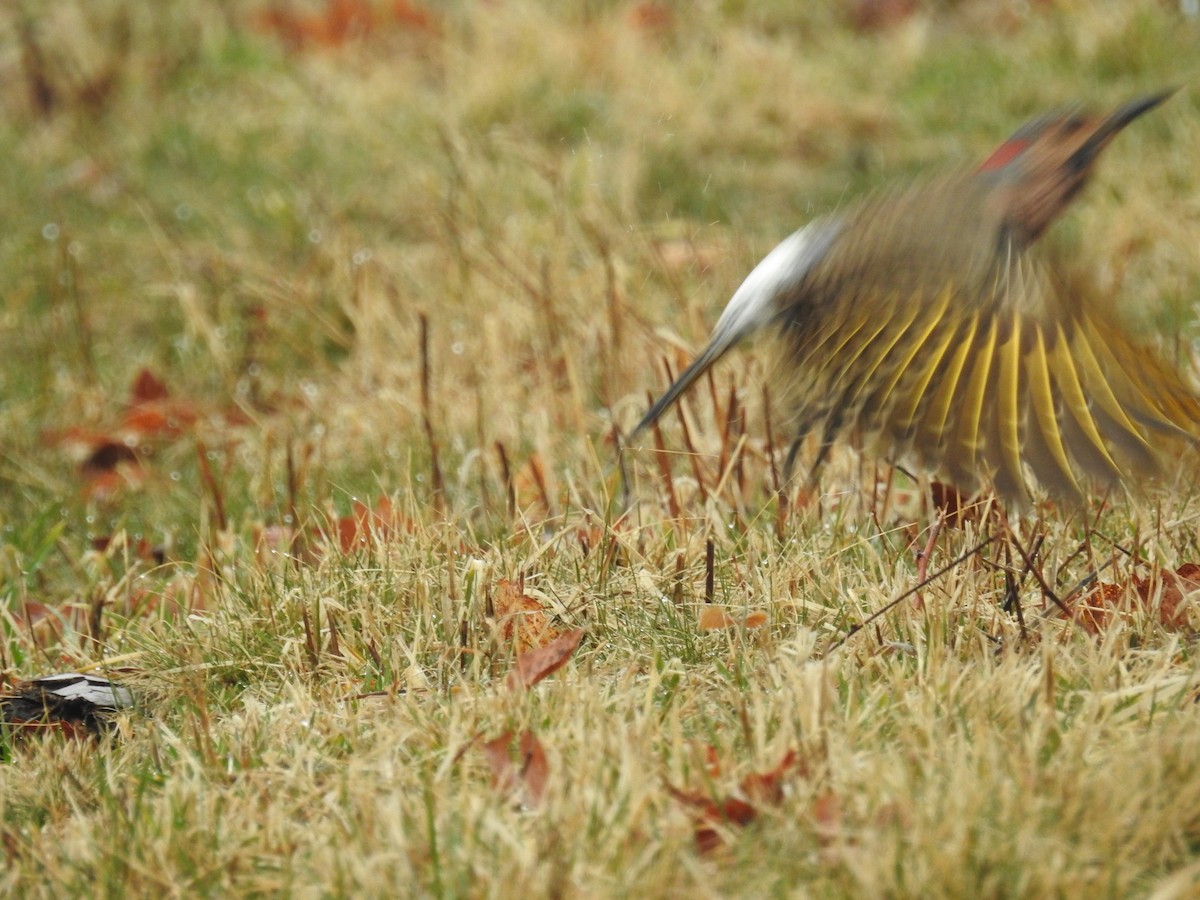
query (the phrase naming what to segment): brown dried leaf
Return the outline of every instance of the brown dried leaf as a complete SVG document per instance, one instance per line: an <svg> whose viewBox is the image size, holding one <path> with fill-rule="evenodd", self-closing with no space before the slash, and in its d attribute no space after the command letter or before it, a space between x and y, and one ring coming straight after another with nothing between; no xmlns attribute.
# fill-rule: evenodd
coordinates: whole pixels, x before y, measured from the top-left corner
<svg viewBox="0 0 1200 900"><path fill-rule="evenodd" d="M385 496L378 500L372 509L360 501L354 501L351 515L340 517L335 523L339 547L343 553L375 546L390 539L398 533L414 533L413 523L394 509L391 499Z"/></svg>
<svg viewBox="0 0 1200 900"><path fill-rule="evenodd" d="M492 605L503 640L514 643L518 657L558 639L560 632L550 626L548 616L541 602L524 594L519 585L505 579L499 579L492 600Z"/></svg>
<svg viewBox="0 0 1200 900"><path fill-rule="evenodd" d="M491 769L493 787L505 794L514 790L519 782L519 774L510 756L510 751L513 736L511 732L504 732L495 739L479 744Z"/></svg>
<svg viewBox="0 0 1200 900"><path fill-rule="evenodd" d="M1160 573L1159 578L1135 579L1134 586L1138 595L1143 602L1148 604L1153 602L1156 590L1161 583L1161 593L1159 598L1158 617L1159 623L1165 628L1173 630L1185 629L1189 626L1188 602L1200 589L1200 565L1193 563L1185 563L1174 571L1165 570Z"/></svg>
<svg viewBox="0 0 1200 900"><path fill-rule="evenodd" d="M157 377L149 368L143 367L135 376L131 389L131 404L135 405L155 401L163 400L169 397L169 392L164 381Z"/></svg>
<svg viewBox="0 0 1200 900"><path fill-rule="evenodd" d="M766 772L747 775L739 784L739 789L745 798L730 796L717 801L703 793L683 791L668 784L667 789L671 796L692 809L698 821L694 837L698 851L705 854L724 844L722 832L712 826L721 823L745 827L756 819L761 805L777 805L784 799L783 780L785 775L799 770L797 753L791 749L775 768ZM709 771L720 771L714 750L709 756Z"/></svg>
<svg viewBox="0 0 1200 900"><path fill-rule="evenodd" d="M1072 617L1082 628L1090 634L1096 635L1108 628L1112 621L1121 600L1125 595L1127 588L1122 585L1107 583L1098 583L1071 606Z"/></svg>
<svg viewBox="0 0 1200 900"><path fill-rule="evenodd" d="M839 796L831 791L825 791L814 800L810 813L819 839L826 845L841 836L844 815L843 806Z"/></svg>
<svg viewBox="0 0 1200 900"><path fill-rule="evenodd" d="M519 655L514 669L508 676L507 683L512 690L531 687L562 667L573 654L579 645L585 632L581 627L563 633L544 646Z"/></svg>
<svg viewBox="0 0 1200 900"><path fill-rule="evenodd" d="M521 775L525 790L525 805L532 808L539 807L544 798L549 774L548 762L542 744L531 731L527 730L520 736L520 751L522 763Z"/></svg>
<svg viewBox="0 0 1200 900"><path fill-rule="evenodd" d="M745 628L749 630L754 630L765 626L769 620L767 613L760 610L754 610L747 614L744 623Z"/></svg>
<svg viewBox="0 0 1200 900"><path fill-rule="evenodd" d="M1186 563L1174 570L1163 570L1153 577L1135 577L1127 584L1098 583L1074 605L1072 612L1074 619L1089 633L1098 634L1111 626L1115 620L1130 620L1130 613L1127 604L1131 602L1148 609L1154 602L1157 594L1157 620L1162 627L1171 630L1183 630L1189 628L1189 602L1200 590L1200 564Z"/></svg>
<svg viewBox="0 0 1200 900"><path fill-rule="evenodd" d="M755 802L777 805L784 799L783 784L783 777L789 774L797 767L798 755L795 750L789 750L775 768L766 772L749 774L739 783L744 796Z"/></svg>
<svg viewBox="0 0 1200 900"><path fill-rule="evenodd" d="M767 614L760 610L753 610L740 620L731 615L722 605L706 604L700 611L698 619L698 627L700 631L706 631L730 629L741 626L751 630L763 627L769 620Z"/></svg>
<svg viewBox="0 0 1200 900"><path fill-rule="evenodd" d="M549 773L548 761L541 743L531 731L526 730L520 735L518 743L519 759L514 762L511 755L513 736L511 732L505 732L498 737L480 745L491 768L493 787L505 794L519 793L522 805L528 808L537 808L544 799Z"/></svg>
<svg viewBox="0 0 1200 900"><path fill-rule="evenodd" d="M883 31L895 27L910 17L917 9L917 0L853 0L851 7L851 21L856 30L863 32Z"/></svg>
<svg viewBox="0 0 1200 900"><path fill-rule="evenodd" d="M736 627L736 621L722 606L714 605L706 605L701 609L698 619L698 627L700 631L706 631L719 630Z"/></svg>

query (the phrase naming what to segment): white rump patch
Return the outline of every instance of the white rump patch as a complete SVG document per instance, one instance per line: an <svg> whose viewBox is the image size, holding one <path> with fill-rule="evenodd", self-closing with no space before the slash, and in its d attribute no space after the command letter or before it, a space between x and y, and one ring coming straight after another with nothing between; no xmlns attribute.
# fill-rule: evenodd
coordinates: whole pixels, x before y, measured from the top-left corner
<svg viewBox="0 0 1200 900"><path fill-rule="evenodd" d="M728 345L770 322L777 312L774 301L789 288L799 282L824 255L841 230L837 223L827 220L817 220L792 234L773 249L749 274L734 294L721 316L714 330L714 340Z"/></svg>

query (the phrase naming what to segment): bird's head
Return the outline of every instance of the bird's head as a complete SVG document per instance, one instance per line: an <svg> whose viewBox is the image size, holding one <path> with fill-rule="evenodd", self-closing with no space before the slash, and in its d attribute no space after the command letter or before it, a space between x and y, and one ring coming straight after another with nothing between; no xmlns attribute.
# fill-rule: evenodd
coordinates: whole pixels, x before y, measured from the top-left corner
<svg viewBox="0 0 1200 900"><path fill-rule="evenodd" d="M1096 160L1115 135L1136 118L1157 106L1175 92L1171 89L1127 103L1106 116L1093 116L1077 111L1055 112L1027 123L1000 146L978 169L981 176L994 180L999 211L1008 235L1020 245L1032 243L1059 216L1088 181Z"/></svg>

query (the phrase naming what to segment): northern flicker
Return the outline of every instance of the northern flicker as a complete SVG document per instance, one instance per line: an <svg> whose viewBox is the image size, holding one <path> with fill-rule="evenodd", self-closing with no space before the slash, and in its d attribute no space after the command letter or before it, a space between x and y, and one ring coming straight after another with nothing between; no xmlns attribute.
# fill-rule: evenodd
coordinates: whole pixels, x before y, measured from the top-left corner
<svg viewBox="0 0 1200 900"><path fill-rule="evenodd" d="M1059 282L1031 247L1087 183L1097 157L1121 129L1171 95L1170 91L1135 100L1102 117L1062 111L1028 122L976 169L892 190L812 222L773 248L738 288L718 322L707 347L645 415L632 434L649 426L734 344L765 327L782 337L781 385L792 406L797 436L787 466L807 433L820 435L814 473L837 436L851 429L893 460L910 460L968 493L989 481L1003 499L1019 506L1028 500L1031 479L1053 495L1082 497L1080 474L1109 485L1156 469L1162 438L1193 439L1200 434L1200 401L1178 372L1127 333L1095 300Z"/></svg>

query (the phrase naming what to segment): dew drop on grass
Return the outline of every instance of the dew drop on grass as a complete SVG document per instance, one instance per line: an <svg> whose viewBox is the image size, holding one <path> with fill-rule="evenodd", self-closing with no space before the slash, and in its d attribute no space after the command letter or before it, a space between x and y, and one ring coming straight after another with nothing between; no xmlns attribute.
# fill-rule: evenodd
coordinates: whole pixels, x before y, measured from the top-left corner
<svg viewBox="0 0 1200 900"><path fill-rule="evenodd" d="M309 242L315 245L320 243L323 237L322 232L318 229L314 228L308 232L307 238Z"/></svg>
<svg viewBox="0 0 1200 900"><path fill-rule="evenodd" d="M193 209L188 203L179 203L175 208L175 216L180 221L189 221L193 215Z"/></svg>
<svg viewBox="0 0 1200 900"><path fill-rule="evenodd" d="M179 471L172 471L169 476L171 481L178 482L181 480L182 476Z"/></svg>
<svg viewBox="0 0 1200 900"><path fill-rule="evenodd" d="M451 344L451 352L455 355L462 355L465 350L465 344L459 340Z"/></svg>
<svg viewBox="0 0 1200 900"><path fill-rule="evenodd" d="M60 234L60 229L57 223L49 222L44 225L41 231L42 237L46 240L52 242L56 241Z"/></svg>
<svg viewBox="0 0 1200 900"><path fill-rule="evenodd" d="M372 251L368 248L361 248L353 254L352 259L354 265L359 266L363 265L372 259Z"/></svg>

